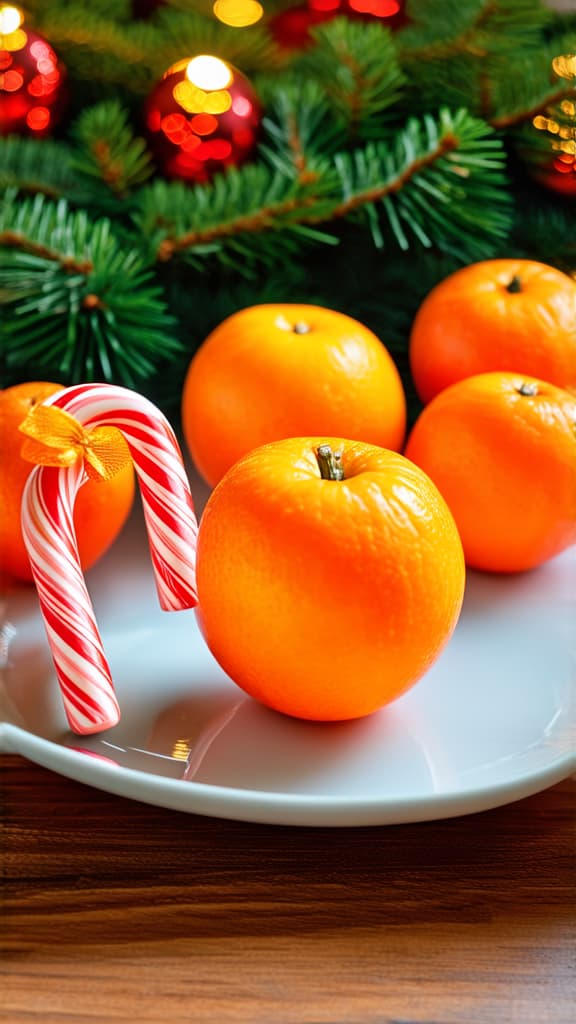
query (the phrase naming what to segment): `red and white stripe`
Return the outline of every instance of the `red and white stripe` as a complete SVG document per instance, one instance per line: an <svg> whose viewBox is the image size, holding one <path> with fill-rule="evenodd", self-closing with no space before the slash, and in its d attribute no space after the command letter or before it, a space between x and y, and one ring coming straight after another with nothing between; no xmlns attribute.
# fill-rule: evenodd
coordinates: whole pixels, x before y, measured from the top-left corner
<svg viewBox="0 0 576 1024"><path fill-rule="evenodd" d="M116 725L121 715L79 558L73 519L76 495L87 478L81 463L68 468L37 466L31 473L22 499L22 528L70 728L80 734L89 734ZM86 384L70 387L54 395L45 403L65 410L87 428L107 425L119 428L127 441L139 483L160 606L167 611L191 608L197 604L195 563L198 526L178 441L166 418L148 399L125 388L104 384Z"/></svg>

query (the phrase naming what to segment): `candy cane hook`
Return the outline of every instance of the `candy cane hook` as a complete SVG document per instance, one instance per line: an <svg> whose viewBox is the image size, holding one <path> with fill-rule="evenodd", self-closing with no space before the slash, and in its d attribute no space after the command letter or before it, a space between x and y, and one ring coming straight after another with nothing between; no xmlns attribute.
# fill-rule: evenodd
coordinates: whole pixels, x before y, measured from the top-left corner
<svg viewBox="0 0 576 1024"><path fill-rule="evenodd" d="M29 476L22 500L22 529L70 729L80 734L94 733L117 724L121 716L111 676L79 558L73 518L76 497L87 476L82 462L76 462L71 467L36 466ZM160 605L165 610L189 609L197 604L195 565L198 526L179 446L169 422L150 401L135 392L110 384L84 384L64 389L44 402L64 410L86 428L105 426L118 428L126 439L137 476L142 500L152 562Z"/></svg>

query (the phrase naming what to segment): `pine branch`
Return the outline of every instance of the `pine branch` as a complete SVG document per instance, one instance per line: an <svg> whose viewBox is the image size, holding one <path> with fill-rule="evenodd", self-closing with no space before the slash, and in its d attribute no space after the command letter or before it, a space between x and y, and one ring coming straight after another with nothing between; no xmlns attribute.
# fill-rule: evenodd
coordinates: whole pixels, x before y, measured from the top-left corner
<svg viewBox="0 0 576 1024"><path fill-rule="evenodd" d="M3 323L5 357L8 367L34 365L36 373L49 372L63 381L98 380L119 381L133 387L153 373L161 357L181 348L173 338L174 320L168 313L159 288L154 284L152 271L135 248L119 245L108 219L91 221L84 211L71 212L64 200L52 202L41 196L16 204L8 193L0 210L0 302L4 308Z"/></svg>
<svg viewBox="0 0 576 1024"><path fill-rule="evenodd" d="M49 140L15 136L0 137L0 190L12 188L31 195L42 194L50 198L58 198L65 195L76 195L80 187L73 170L72 150L66 143Z"/></svg>
<svg viewBox="0 0 576 1024"><path fill-rule="evenodd" d="M504 189L506 181L504 173L505 157L502 145L485 124L472 118L464 110L454 114L442 109L437 121L428 116L421 121L412 118L398 137L393 148L384 143L371 144L364 150L338 156L336 160L343 188L343 199L333 210L332 217L344 217L363 211L377 248L386 245L381 226L385 223L401 249L407 251L415 241L426 248L436 247L463 260L483 259L492 254L496 243L507 236L511 223L511 203Z"/></svg>
<svg viewBox="0 0 576 1024"><path fill-rule="evenodd" d="M155 53L154 64L159 75L178 60L201 53L210 53L231 63L247 74L275 69L286 63L286 59L266 29L258 24L239 30L219 22L209 10L209 18L196 13L173 10L168 7L158 9L153 26L155 42Z"/></svg>
<svg viewBox="0 0 576 1024"><path fill-rule="evenodd" d="M345 18L337 18L328 24L317 28L311 33L316 45L297 65L303 74L314 77L322 86L338 117L347 124L350 136L361 139L380 138L386 133L387 122L384 116L399 100L406 79L399 65L395 42L389 30L378 23L368 24L350 21Z"/></svg>
<svg viewBox="0 0 576 1024"><path fill-rule="evenodd" d="M100 16L126 23L131 18L133 5L132 0L90 0L90 8L92 12ZM51 12L68 10L72 7L78 7L78 0L51 0L49 5L43 0L26 0L26 10L28 14L33 16L35 23L39 24L43 16L48 16L47 6L51 7Z"/></svg>
<svg viewBox="0 0 576 1024"><path fill-rule="evenodd" d="M83 81L93 89L98 85L104 84L125 89L129 93L139 96L146 95L165 66L158 68L154 63L155 45L155 34L152 26L138 22L123 24L115 22L111 17L106 17L78 2L67 5L63 8L51 4L40 6L34 25L51 43L62 58L72 79Z"/></svg>
<svg viewBox="0 0 576 1024"><path fill-rule="evenodd" d="M521 58L507 63L493 83L493 112L490 118L492 126L506 131L530 119L550 106L566 100L576 103L576 79L569 80L558 76L553 72L552 63L554 58L561 54L576 53L576 33L568 33L556 37L531 58Z"/></svg>
<svg viewBox="0 0 576 1024"><path fill-rule="evenodd" d="M143 140L134 135L129 123L128 112L116 101L108 101L87 109L82 113L74 127L74 134L80 150L71 163L74 168L103 187L104 196L122 200L126 199L133 190L152 175L152 159Z"/></svg>
<svg viewBox="0 0 576 1024"><path fill-rule="evenodd" d="M206 52L211 53L240 67L248 73L278 66L284 61L269 34L263 27L256 25L240 32L224 25L212 17L208 18L196 14L161 8L151 22L131 21L126 23L87 8L85 4L77 0L63 7L51 4L38 11L35 23L62 57L73 78L122 89L129 95L139 97L146 96L168 67L184 57Z"/></svg>
<svg viewBox="0 0 576 1024"><path fill-rule="evenodd" d="M334 237L319 229L330 222L362 213L367 219L376 245L383 246L382 222L386 222L401 249L416 244L459 252L462 258L480 258L492 252L495 242L505 237L511 223L510 203L504 190L504 154L502 144L483 123L471 118L463 111L453 115L443 110L437 121L429 117L420 122L412 119L393 145L373 142L353 153L337 153L331 162L313 155L305 158L306 173L283 173L255 163L217 177L211 185L189 189L179 183L156 182L142 191L138 224L144 236L152 237L157 259L166 261L179 254L199 265L207 255L226 260L240 256L236 268L245 270L273 255L277 259L281 244L289 251L308 242L334 242Z"/></svg>
<svg viewBox="0 0 576 1024"><path fill-rule="evenodd" d="M259 153L273 168L288 176L295 172L299 176L306 175L311 157L326 157L331 156L346 145L348 134L346 124L336 116L320 83L301 75L285 74L282 78L258 82L258 90L264 105L265 114L262 121L265 137L259 148Z"/></svg>
<svg viewBox="0 0 576 1024"><path fill-rule="evenodd" d="M411 0L407 8L412 24L401 33L401 60L414 66L449 60L461 56L484 59L495 53L518 53L529 48L535 50L540 46L542 31L552 18L552 11L534 0L445 0L439 5L436 0Z"/></svg>
<svg viewBox="0 0 576 1024"><path fill-rule="evenodd" d="M501 91L499 83L509 81L511 74L511 62L525 61L528 67L537 65L543 42L543 33L553 14L536 0L448 0L440 6L430 0L415 0L412 6L416 20L414 26L406 29L399 37L401 64L411 84L410 102L417 109L429 109L440 103L450 106L466 106L472 113L492 122L496 95ZM533 71L517 81L517 94L523 94L523 106L530 107L535 92L542 87Z"/></svg>
<svg viewBox="0 0 576 1024"><path fill-rule="evenodd" d="M142 190L137 223L143 235L152 239L158 261L165 262L180 254L199 267L207 256L216 256L226 264L245 274L250 273L256 263L280 258L282 252L291 253L301 244L312 241L334 242L333 237L317 228L308 227L303 222L303 211L316 211L319 223L328 215L331 203L325 198L335 186L336 176L324 162L310 162L304 181L297 176L289 177L273 171L261 164L246 165L217 176L211 184L190 189L178 182L168 183L157 181Z"/></svg>

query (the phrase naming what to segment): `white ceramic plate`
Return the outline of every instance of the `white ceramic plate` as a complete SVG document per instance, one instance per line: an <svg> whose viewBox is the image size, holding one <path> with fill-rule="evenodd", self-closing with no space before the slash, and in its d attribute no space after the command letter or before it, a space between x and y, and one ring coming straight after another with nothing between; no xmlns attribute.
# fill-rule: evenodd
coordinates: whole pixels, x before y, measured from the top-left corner
<svg viewBox="0 0 576 1024"><path fill-rule="evenodd" d="M547 788L575 770L576 701L574 671L576 624L576 549L530 573L508 578L470 573L463 612L455 633L443 656L415 688L391 706L361 721L333 724L303 723L265 709L246 696L221 672L202 640L193 612L165 613L159 611L141 523L137 518L88 579L122 711L122 723L97 737L75 737L67 727L34 592L25 589L9 597L3 629L8 655L0 676L0 745L54 771L100 789L161 806L207 815L274 824L347 826L388 824L451 817L494 807Z"/></svg>

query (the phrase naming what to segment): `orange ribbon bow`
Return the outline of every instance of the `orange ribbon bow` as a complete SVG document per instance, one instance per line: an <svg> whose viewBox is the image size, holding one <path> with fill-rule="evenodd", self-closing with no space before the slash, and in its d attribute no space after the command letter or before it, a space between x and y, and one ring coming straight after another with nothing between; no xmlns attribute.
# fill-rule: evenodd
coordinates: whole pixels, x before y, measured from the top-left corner
<svg viewBox="0 0 576 1024"><path fill-rule="evenodd" d="M41 466L70 467L80 459L84 460L85 470L89 478L97 481L108 480L117 474L131 459L129 448L121 431L115 427L103 426L86 429L72 416L57 406L36 405L29 413L18 429L27 436L20 453L24 459Z"/></svg>

